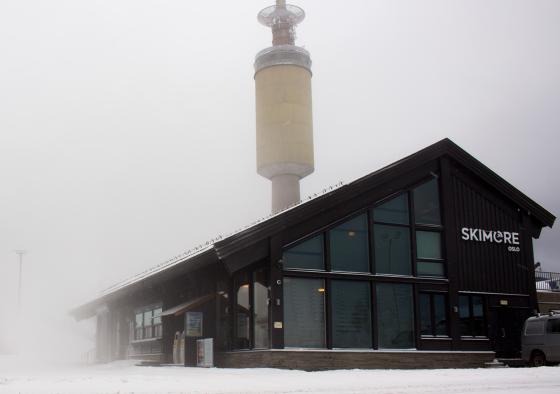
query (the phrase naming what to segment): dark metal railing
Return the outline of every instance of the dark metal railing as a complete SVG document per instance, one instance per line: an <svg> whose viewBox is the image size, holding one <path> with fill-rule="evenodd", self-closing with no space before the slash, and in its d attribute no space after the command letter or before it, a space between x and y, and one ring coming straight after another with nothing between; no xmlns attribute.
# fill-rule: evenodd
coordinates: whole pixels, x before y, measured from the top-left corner
<svg viewBox="0 0 560 394"><path fill-rule="evenodd" d="M537 290L546 291L551 291L560 292L560 273L552 272L535 271L536 287Z"/></svg>

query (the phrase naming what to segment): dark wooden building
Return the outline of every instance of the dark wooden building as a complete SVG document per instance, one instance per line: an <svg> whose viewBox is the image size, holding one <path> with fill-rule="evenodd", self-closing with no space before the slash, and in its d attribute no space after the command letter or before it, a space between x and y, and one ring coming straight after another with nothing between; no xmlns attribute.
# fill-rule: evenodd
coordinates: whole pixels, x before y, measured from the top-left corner
<svg viewBox="0 0 560 394"><path fill-rule="evenodd" d="M514 356L520 351L520 330L525 319L537 311L532 238L538 238L542 227L552 226L556 218L447 138L382 169L280 213L232 235L176 259L109 290L104 295L71 311L78 320L97 316L99 360L138 358L171 362L174 333L184 330L186 312L202 312L202 338L214 338L216 365L230 367L280 367L314 369L339 368L405 368L479 366L497 356ZM186 365L194 364L194 338L187 338Z"/></svg>

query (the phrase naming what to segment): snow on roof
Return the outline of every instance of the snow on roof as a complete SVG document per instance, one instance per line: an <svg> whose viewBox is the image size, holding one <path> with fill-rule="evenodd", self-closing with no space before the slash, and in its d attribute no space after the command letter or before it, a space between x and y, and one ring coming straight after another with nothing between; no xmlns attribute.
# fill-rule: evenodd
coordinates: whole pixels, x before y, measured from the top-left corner
<svg viewBox="0 0 560 394"><path fill-rule="evenodd" d="M251 228L257 225L265 222L285 213L293 209L316 199L328 193L344 186L344 182L341 182L323 189L321 192L315 193L277 213L272 213L232 232L224 237L221 235L171 258L159 264L114 285L107 288L101 292L100 297L106 296L131 285L139 282L147 278L185 262L214 248L215 243L225 240Z"/></svg>

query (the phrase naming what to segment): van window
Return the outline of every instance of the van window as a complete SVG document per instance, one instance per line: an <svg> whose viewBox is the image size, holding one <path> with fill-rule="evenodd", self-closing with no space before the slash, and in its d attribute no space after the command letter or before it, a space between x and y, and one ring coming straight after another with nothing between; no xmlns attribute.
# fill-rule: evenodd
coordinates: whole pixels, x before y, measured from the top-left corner
<svg viewBox="0 0 560 394"><path fill-rule="evenodd" d="M560 319L549 319L547 325L547 332L551 333L560 334Z"/></svg>
<svg viewBox="0 0 560 394"><path fill-rule="evenodd" d="M525 331L525 335L529 336L534 335L543 335L544 333L544 321L528 321L526 327Z"/></svg>

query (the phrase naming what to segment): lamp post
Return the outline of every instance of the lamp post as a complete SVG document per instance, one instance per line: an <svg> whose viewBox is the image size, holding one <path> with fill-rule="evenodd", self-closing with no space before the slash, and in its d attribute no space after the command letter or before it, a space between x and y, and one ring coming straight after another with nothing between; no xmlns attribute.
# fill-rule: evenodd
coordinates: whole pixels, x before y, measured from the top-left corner
<svg viewBox="0 0 560 394"><path fill-rule="evenodd" d="M23 256L28 251L22 250L15 250L15 252L19 257L19 270L18 291L18 313L21 309L21 299L22 279L22 270Z"/></svg>

